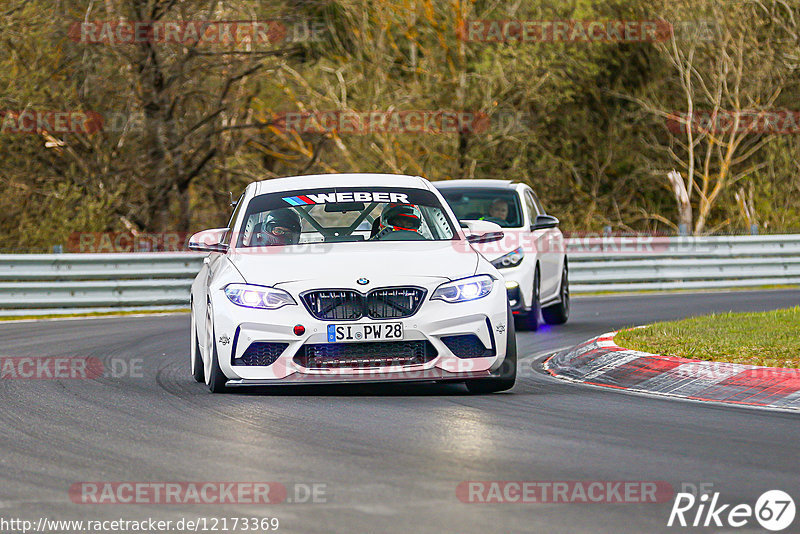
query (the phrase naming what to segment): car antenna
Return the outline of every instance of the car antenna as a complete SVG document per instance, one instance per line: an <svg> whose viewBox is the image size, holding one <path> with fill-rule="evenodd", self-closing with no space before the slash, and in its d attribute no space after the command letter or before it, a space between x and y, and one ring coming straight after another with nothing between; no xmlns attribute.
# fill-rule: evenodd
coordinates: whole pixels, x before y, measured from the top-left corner
<svg viewBox="0 0 800 534"><path fill-rule="evenodd" d="M234 200L233 196L231 191L229 191L230 202L230 206L235 208L238 203L238 200Z"/></svg>

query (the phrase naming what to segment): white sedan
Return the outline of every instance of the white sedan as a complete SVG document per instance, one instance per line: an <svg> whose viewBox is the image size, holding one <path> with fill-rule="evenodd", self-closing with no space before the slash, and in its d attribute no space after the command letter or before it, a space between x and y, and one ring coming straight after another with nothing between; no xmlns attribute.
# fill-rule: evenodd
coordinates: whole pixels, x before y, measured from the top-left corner
<svg viewBox="0 0 800 534"><path fill-rule="evenodd" d="M477 249L493 263L504 276L510 302L519 329L536 330L540 323L540 314L546 324L563 324L568 320L570 308L568 266L563 235L558 228L558 219L546 213L534 192L528 185L504 180L453 180L434 183L460 220L467 223L472 220L492 221L503 227L504 239L494 242L477 245Z"/></svg>
<svg viewBox="0 0 800 534"><path fill-rule="evenodd" d="M513 319L502 276L471 244L503 239L500 226L481 220L468 224L468 238L439 192L423 177L374 174L334 174L273 179L249 184L239 200L227 227L203 231L190 237L189 249L209 253L191 288L191 367L194 378L216 393L237 386L405 381L460 381L474 394L511 389L516 378L516 345Z"/></svg>

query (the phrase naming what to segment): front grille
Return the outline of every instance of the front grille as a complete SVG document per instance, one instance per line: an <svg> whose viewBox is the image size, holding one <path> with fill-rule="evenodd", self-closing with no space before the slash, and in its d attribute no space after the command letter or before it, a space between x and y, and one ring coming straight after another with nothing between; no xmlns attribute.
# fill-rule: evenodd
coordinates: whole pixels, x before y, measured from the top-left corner
<svg viewBox="0 0 800 534"><path fill-rule="evenodd" d="M267 366L273 364L284 351L288 347L288 343L256 342L250 344L241 357L233 359L233 365L252 366Z"/></svg>
<svg viewBox="0 0 800 534"><path fill-rule="evenodd" d="M334 320L355 320L360 319L363 315L363 296L356 291L348 290L329 290L327 291L312 291L302 296L302 299L310 313L317 319Z"/></svg>
<svg viewBox="0 0 800 534"><path fill-rule="evenodd" d="M495 351L491 349L487 349L476 335L472 334L465 335L445 336L440 339L454 355L460 358L467 358L488 357L495 356Z"/></svg>
<svg viewBox="0 0 800 534"><path fill-rule="evenodd" d="M437 354L436 349L427 341L399 341L393 342L334 343L328 344L305 344L294 358L294 362L306 368L311 369L355 368L376 368L394 366L404 366L424 364L434 359Z"/></svg>
<svg viewBox="0 0 800 534"><path fill-rule="evenodd" d="M365 295L353 290L322 290L312 291L301 295L301 299L309 312L317 319L326 320L358 320L365 316L374 319L393 319L410 317L417 312L424 298L426 292L423 288L407 287L374 289Z"/></svg>
<svg viewBox="0 0 800 534"><path fill-rule="evenodd" d="M378 289L367 294L366 301L367 314L370 318L377 319L400 318L408 317L416 313L424 297L425 291L417 288L390 288L388 289Z"/></svg>

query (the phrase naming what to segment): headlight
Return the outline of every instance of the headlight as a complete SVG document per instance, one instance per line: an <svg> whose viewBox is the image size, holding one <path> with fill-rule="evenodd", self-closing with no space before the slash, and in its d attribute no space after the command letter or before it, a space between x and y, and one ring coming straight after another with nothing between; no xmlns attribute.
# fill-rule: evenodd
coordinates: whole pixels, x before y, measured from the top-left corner
<svg viewBox="0 0 800 534"><path fill-rule="evenodd" d="M494 267L500 269L514 267L520 264L524 257L524 253L521 246L513 251L500 257L496 259L491 262Z"/></svg>
<svg viewBox="0 0 800 534"><path fill-rule="evenodd" d="M494 279L488 275L480 275L462 279L440 285L432 294L431 299L437 299L452 303L469 301L482 298L488 295L492 290Z"/></svg>
<svg viewBox="0 0 800 534"><path fill-rule="evenodd" d="M228 299L234 304L245 307L264 309L277 309L287 305L296 305L295 301L291 295L285 291L278 289L268 287L243 284L231 284L225 287L224 291Z"/></svg>

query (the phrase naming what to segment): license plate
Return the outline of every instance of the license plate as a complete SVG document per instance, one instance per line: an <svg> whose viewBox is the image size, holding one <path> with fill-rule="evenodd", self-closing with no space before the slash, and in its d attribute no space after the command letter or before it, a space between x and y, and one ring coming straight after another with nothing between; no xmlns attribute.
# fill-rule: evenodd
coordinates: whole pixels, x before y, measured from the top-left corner
<svg viewBox="0 0 800 534"><path fill-rule="evenodd" d="M329 343L344 342L387 341L403 340L403 327L402 323L376 323L374 324L330 324L327 328L327 339Z"/></svg>

